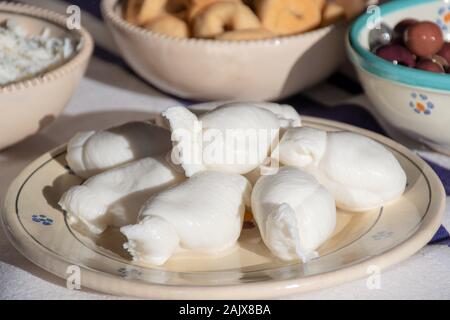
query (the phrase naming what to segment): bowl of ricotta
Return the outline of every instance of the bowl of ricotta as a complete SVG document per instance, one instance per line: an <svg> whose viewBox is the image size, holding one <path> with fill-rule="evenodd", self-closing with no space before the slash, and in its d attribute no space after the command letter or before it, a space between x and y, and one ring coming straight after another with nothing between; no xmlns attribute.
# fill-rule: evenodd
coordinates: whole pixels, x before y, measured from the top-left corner
<svg viewBox="0 0 450 320"><path fill-rule="evenodd" d="M93 42L91 37L84 28L69 30L66 26L66 17L46 10L26 5L7 3L0 3L0 107L2 114L0 118L0 149L3 149L34 134L52 122L62 111L69 101L78 85L85 71L93 50Z"/></svg>

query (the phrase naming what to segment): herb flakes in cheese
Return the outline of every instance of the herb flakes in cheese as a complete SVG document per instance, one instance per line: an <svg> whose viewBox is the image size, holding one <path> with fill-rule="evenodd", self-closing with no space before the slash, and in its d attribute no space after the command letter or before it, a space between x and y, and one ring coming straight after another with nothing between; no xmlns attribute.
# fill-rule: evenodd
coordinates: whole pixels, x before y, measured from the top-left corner
<svg viewBox="0 0 450 320"><path fill-rule="evenodd" d="M0 86L6 85L11 83L29 78L40 74L63 63L73 55L76 49L74 41L68 38L51 37L49 28L44 29L41 35L29 35L25 29L18 25L12 20L6 20L0 27Z"/></svg>

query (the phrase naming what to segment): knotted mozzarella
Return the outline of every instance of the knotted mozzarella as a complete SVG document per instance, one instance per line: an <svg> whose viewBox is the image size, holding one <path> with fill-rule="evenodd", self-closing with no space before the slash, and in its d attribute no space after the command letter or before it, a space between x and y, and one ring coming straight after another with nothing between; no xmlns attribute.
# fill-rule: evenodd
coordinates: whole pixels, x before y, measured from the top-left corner
<svg viewBox="0 0 450 320"><path fill-rule="evenodd" d="M274 103L264 102L260 102L256 103L248 102L247 104L253 105L256 107L262 108L272 112L277 116L280 121L281 128L301 127L302 123L301 118L299 114L292 106L288 105L282 105Z"/></svg>
<svg viewBox="0 0 450 320"><path fill-rule="evenodd" d="M147 157L159 156L171 150L170 131L145 122L131 122L121 126L98 132L92 131L79 133L70 140L67 149L67 154L66 159L71 169L80 177L87 178L104 171L132 161L141 159Z"/></svg>
<svg viewBox="0 0 450 320"><path fill-rule="evenodd" d="M242 174L248 173L261 165L278 142L281 128L302 124L298 115L290 106L280 106L272 104L244 103L228 103L198 117L184 107L175 107L169 109L162 114L170 124L174 146L172 156L175 163L181 164L188 178L199 171L212 170Z"/></svg>
<svg viewBox="0 0 450 320"><path fill-rule="evenodd" d="M265 244L275 256L283 260L295 260L300 259L306 262L318 255L315 250L331 236L336 226L336 211L335 202L332 196L312 175L293 167L283 167L276 174L264 176L259 179L254 188L251 198L253 214Z"/></svg>
<svg viewBox="0 0 450 320"><path fill-rule="evenodd" d="M100 234L109 226L120 227L137 222L138 213L141 207L150 196L175 184L185 179L183 174L175 171L164 159L145 158L104 172L89 179L82 185L71 188L63 195L59 203L62 209L67 212L71 223L75 224L79 223L94 234Z"/></svg>
<svg viewBox="0 0 450 320"><path fill-rule="evenodd" d="M281 164L299 167L313 174L334 196L339 207L345 210L359 212L382 207L385 203L395 200L403 194L406 186L406 174L393 154L379 143L365 136L349 132L327 132L316 129L306 127L289 129L281 140L279 147L274 153L274 157L279 157Z"/></svg>
<svg viewBox="0 0 450 320"><path fill-rule="evenodd" d="M136 261L141 261L157 265L162 265L170 258L177 249L183 249L214 254L234 246L240 235L246 206L250 204L251 187L248 181L241 175L209 171L205 171L196 174L191 178L182 183L155 196L143 207L139 216L140 224L121 227L121 232L127 237L128 241L124 246L130 253Z"/></svg>
<svg viewBox="0 0 450 320"><path fill-rule="evenodd" d="M276 103L264 102L254 102L251 101L247 102L238 102L241 104L249 105L260 108L270 111L276 115L279 119L281 123L281 127L285 128L292 127L300 127L302 124L301 118L297 111L293 107L289 105L281 105ZM189 109L196 111L200 111L205 112L210 111L231 103L238 103L235 101L230 101L226 102L209 102L196 104L189 107Z"/></svg>

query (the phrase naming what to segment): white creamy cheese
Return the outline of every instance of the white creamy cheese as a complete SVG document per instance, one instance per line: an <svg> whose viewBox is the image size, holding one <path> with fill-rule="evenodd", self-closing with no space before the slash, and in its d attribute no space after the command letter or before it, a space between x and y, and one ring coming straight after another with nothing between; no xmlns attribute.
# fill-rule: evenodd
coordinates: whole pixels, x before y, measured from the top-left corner
<svg viewBox="0 0 450 320"><path fill-rule="evenodd" d="M250 206L251 186L247 179L239 175L235 174L207 171L196 174L181 184L160 193L151 198L143 207L139 216L139 224L124 227L120 230L128 239L124 246L128 250L135 260L158 265L164 264L178 249L182 249L210 254L215 254L234 246L240 235L242 227L246 206Z"/></svg>
<svg viewBox="0 0 450 320"><path fill-rule="evenodd" d="M270 111L276 115L280 119L282 123L282 127L300 127L302 124L301 118L297 111L291 106L286 104L281 104L266 102L244 101L220 101L208 102L200 103L189 106L189 109L199 112L206 112L211 111L228 104L238 103L256 107L265 109Z"/></svg>
<svg viewBox="0 0 450 320"><path fill-rule="evenodd" d="M283 260L302 260L306 262L318 255L315 250L331 236L336 226L336 210L334 198L313 176L299 169L292 167L283 167L275 174L261 177L254 187L251 200L253 214L260 231L263 241L273 254Z"/></svg>
<svg viewBox="0 0 450 320"><path fill-rule="evenodd" d="M45 29L41 35L32 36L27 34L26 30L19 26L12 20L6 20L0 28L0 86L4 85L32 77L37 75L63 63L73 55L76 49L73 41L68 38L59 38L50 36L49 30Z"/></svg>
<svg viewBox="0 0 450 320"><path fill-rule="evenodd" d="M77 224L95 234L102 234L108 226L120 227L136 223L139 211L142 206L152 195L165 189L185 179L184 175L180 174L162 158L145 158L117 168L106 171L87 180L83 185L72 187L62 197L59 204L67 213L71 224Z"/></svg>
<svg viewBox="0 0 450 320"><path fill-rule="evenodd" d="M278 144L281 129L302 125L300 117L292 107L266 103L258 103L247 102L243 103L230 103L222 105L213 110L198 117L186 108L182 107L170 108L162 114L168 120L172 133L172 138L174 145L172 156L175 162L183 167L187 176L191 176L200 171L211 170L242 174L246 174L259 167L269 155L271 150Z"/></svg>
<svg viewBox="0 0 450 320"><path fill-rule="evenodd" d="M345 210L359 212L378 208L402 195L406 187L406 174L393 154L381 144L365 136L349 132L327 132L316 129L303 127L289 129L281 140L279 147L274 153L274 157L278 157L282 164L301 168L311 173L334 195L338 207Z"/></svg>
<svg viewBox="0 0 450 320"><path fill-rule="evenodd" d="M66 159L71 169L79 176L84 178L88 178L94 175L126 163L148 157L152 157L166 155L171 149L170 131L151 124L146 122L131 122L120 126L111 128L107 130L95 132L96 131L81 132L74 136L68 143Z"/></svg>
<svg viewBox="0 0 450 320"><path fill-rule="evenodd" d="M257 107L270 111L276 115L280 121L281 128L302 127L302 122L301 118L299 114L292 106L288 105L283 105L275 103L263 102L246 102L247 105L251 105Z"/></svg>

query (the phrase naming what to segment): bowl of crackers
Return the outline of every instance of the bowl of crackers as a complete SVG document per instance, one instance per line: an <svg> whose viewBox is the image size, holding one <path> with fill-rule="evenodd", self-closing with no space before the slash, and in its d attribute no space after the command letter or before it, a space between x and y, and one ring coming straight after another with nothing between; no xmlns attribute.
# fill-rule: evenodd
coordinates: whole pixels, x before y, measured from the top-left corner
<svg viewBox="0 0 450 320"><path fill-rule="evenodd" d="M278 100L295 94L324 80L339 67L345 56L346 8L338 1L314 0L128 0L102 0L102 13L126 61L137 74L161 90L182 98L201 101L210 100L256 100L263 101Z"/></svg>

